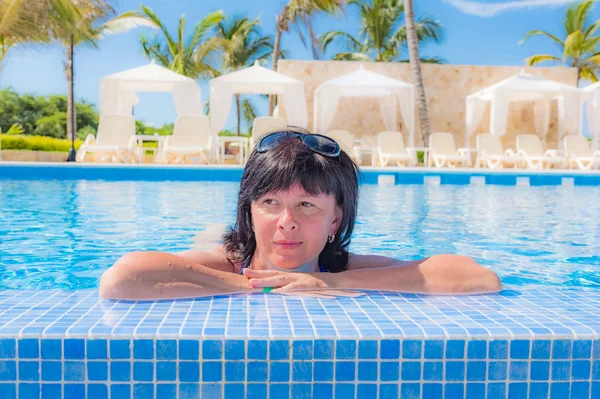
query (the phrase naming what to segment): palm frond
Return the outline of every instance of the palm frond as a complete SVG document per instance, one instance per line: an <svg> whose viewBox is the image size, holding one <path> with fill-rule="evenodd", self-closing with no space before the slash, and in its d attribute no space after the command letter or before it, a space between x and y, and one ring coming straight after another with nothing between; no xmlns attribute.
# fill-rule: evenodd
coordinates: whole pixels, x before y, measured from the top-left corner
<svg viewBox="0 0 600 399"><path fill-rule="evenodd" d="M529 37L540 35L545 36L551 39L559 45L561 49L564 47L564 42L553 35L547 32L540 30L530 30L526 35L519 43L520 44L524 43Z"/></svg>
<svg viewBox="0 0 600 399"><path fill-rule="evenodd" d="M549 61L555 61L559 62L563 60L562 59L555 56L544 54L542 55L536 55L529 57L525 60L525 64L530 66L535 65L542 62Z"/></svg>
<svg viewBox="0 0 600 399"><path fill-rule="evenodd" d="M319 38L325 51L330 44L331 44L335 41L341 41L349 48L355 50L361 47L361 43L353 36L349 33L337 30L329 31L319 37Z"/></svg>
<svg viewBox="0 0 600 399"><path fill-rule="evenodd" d="M248 131L251 132L252 130L252 126L253 122L257 115L256 109L253 103L248 99L245 98L241 100L241 109L244 122L248 128Z"/></svg>
<svg viewBox="0 0 600 399"><path fill-rule="evenodd" d="M159 26L153 21L145 16L141 16L139 12L135 11L128 11L104 23L96 29L98 40L107 36L126 32L139 27L146 27L155 29L159 29Z"/></svg>
<svg viewBox="0 0 600 399"><path fill-rule="evenodd" d="M356 61L371 61L371 59L368 55L363 53L359 53L341 52L342 53L338 53L332 58L335 60Z"/></svg>

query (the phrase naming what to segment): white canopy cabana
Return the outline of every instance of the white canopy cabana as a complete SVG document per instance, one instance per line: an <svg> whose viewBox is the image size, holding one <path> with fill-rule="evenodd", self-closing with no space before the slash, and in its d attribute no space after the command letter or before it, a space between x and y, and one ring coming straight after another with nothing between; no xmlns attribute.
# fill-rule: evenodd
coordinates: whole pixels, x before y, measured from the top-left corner
<svg viewBox="0 0 600 399"><path fill-rule="evenodd" d="M219 132L226 124L234 94L259 94L282 95L287 117L287 122L291 125L306 128L308 124L304 86L303 82L263 67L257 61L254 65L211 80L209 84L210 88L211 131Z"/></svg>
<svg viewBox="0 0 600 399"><path fill-rule="evenodd" d="M100 86L100 116L109 115L131 115L133 107L139 101L136 92L172 92L175 108L178 116L194 116L203 115L201 103L201 90L195 80L155 64L154 59L150 64L140 67L109 75L101 79Z"/></svg>
<svg viewBox="0 0 600 399"><path fill-rule="evenodd" d="M323 83L315 90L314 99L313 126L315 131L325 133L331 125L341 97L372 97L379 98L380 109L386 129L392 131L397 130L397 116L399 110L409 134L408 146L414 146L414 85L400 81L381 74L366 70L362 66L357 70L345 75L334 78Z"/></svg>
<svg viewBox="0 0 600 399"><path fill-rule="evenodd" d="M600 133L600 82L597 82L583 89L585 94L585 98L587 109L587 115L588 129L593 138L592 145L592 149L596 151L599 147Z"/></svg>
<svg viewBox="0 0 600 399"><path fill-rule="evenodd" d="M550 101L554 99L558 100L558 109L559 131L558 138L560 146L564 134L581 134L582 112L582 91L576 87L522 73L483 89L468 96L466 102L466 123L465 140L468 147L470 137L476 130L480 123L488 103L491 105L490 120L490 134L501 137L506 132L510 102L519 101L530 101L535 103L535 126L536 132L544 141L548 133L550 118Z"/></svg>

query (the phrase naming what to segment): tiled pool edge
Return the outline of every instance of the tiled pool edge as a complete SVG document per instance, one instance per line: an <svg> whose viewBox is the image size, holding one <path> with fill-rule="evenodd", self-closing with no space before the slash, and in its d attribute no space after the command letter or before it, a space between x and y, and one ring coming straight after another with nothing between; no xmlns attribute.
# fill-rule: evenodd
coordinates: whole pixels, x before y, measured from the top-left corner
<svg viewBox="0 0 600 399"><path fill-rule="evenodd" d="M183 165L127 165L48 163L0 162L0 180L10 179L29 180L48 179L71 180L99 180L122 181L126 180L143 181L239 181L243 171L242 167L235 165L213 165L205 166ZM600 170L592 171L562 170L544 170L540 171L507 169L499 170L475 169L393 168L365 167L361 169L362 181L367 184L426 184L433 180L437 184L463 185L468 184L519 185L541 186L554 185L577 186L600 186Z"/></svg>
<svg viewBox="0 0 600 399"><path fill-rule="evenodd" d="M261 397L278 398L398 398L402 397L449 398L581 398L600 398L600 294L592 290L584 291L550 289L523 293L464 297L435 297L374 293L369 297L328 300L258 295L249 296L224 296L213 299L129 303L98 300L96 291L64 293L52 292L0 292L0 391L8 397L77 397L119 398L123 397L192 398L200 397L219 398ZM285 319L292 327L286 336Z"/></svg>

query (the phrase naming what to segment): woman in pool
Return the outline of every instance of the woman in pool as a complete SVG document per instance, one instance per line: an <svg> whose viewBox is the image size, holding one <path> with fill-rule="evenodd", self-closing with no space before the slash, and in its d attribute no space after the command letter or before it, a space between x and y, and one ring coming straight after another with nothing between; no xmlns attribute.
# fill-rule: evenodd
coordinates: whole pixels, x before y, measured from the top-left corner
<svg viewBox="0 0 600 399"><path fill-rule="evenodd" d="M241 181L235 227L223 236L224 244L209 251L189 250L175 254L159 252L135 252L126 254L103 274L100 285L100 297L119 299L151 299L193 297L235 292L273 289L276 293L298 290L366 289L421 293L486 293L500 291L502 286L496 274L467 257L454 255L436 255L416 261L403 261L383 256L351 254L347 251L357 214L358 184L356 165L334 140L327 137L293 130L270 133L262 138L248 160Z"/></svg>

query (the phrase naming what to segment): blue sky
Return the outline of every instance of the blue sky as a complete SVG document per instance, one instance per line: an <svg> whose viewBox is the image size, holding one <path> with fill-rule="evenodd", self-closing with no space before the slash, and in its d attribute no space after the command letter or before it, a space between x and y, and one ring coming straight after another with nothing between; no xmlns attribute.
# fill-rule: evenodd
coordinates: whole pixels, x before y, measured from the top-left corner
<svg viewBox="0 0 600 399"><path fill-rule="evenodd" d="M570 2L565 0L513 0L509 1L473 0L422 0L417 2L416 16L428 16L439 20L443 27L443 41L439 44L428 44L422 48L422 55L442 57L448 64L473 65L522 65L525 58L532 54L547 53L559 55L556 47L547 39L539 37L530 39L523 45L517 44L530 29L542 29L564 38L562 25L566 8ZM152 34L149 30L139 29L125 34L109 37L101 41L98 49L82 46L76 52L76 97L97 104L99 100L99 81L102 76L148 63L142 52L139 37L141 33ZM66 82L63 70L64 50L58 46L40 47L29 46L11 50L4 62L4 68L0 74L0 88L11 87L22 93L33 93L42 95L66 93ZM274 35L276 17L286 0L263 0L259 1L237 0L147 0L142 3L153 9L173 32L182 13L186 16L188 32L192 30L193 25L209 12L222 9L227 16L238 16L260 17L264 34ZM174 121L176 114L169 94L142 94L136 110L136 118L158 126ZM315 28L317 35L336 28L356 35L361 25L356 7L351 6L337 18L322 15L316 18ZM312 59L311 53L302 44L294 30L283 35L282 46L287 52L287 59ZM136 0L120 0L115 3L118 13L139 8L140 2ZM203 101L208 96L207 83L199 81L203 90ZM591 13L594 20L600 18L600 4ZM266 112L264 101L256 99L262 113ZM227 127L234 128L233 109Z"/></svg>

